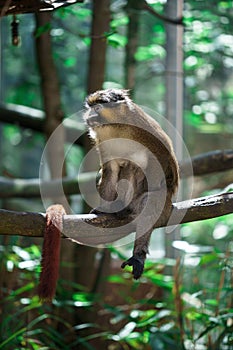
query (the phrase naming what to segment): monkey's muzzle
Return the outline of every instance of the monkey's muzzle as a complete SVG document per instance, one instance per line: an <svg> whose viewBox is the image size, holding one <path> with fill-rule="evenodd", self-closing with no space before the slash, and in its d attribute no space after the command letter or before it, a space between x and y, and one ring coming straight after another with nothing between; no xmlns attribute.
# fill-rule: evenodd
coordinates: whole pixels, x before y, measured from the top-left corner
<svg viewBox="0 0 233 350"><path fill-rule="evenodd" d="M92 111L87 115L86 120L86 122L89 127L94 127L99 126L103 124L103 120L99 114L94 111Z"/></svg>

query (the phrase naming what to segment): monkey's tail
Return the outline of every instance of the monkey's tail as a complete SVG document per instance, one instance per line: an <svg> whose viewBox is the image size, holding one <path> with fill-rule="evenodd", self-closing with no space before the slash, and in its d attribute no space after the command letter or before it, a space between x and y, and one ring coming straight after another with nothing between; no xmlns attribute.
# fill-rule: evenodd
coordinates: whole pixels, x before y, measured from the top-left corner
<svg viewBox="0 0 233 350"><path fill-rule="evenodd" d="M59 273L60 252L61 240L61 234L63 227L63 215L66 213L62 205L51 205L46 211L46 226L44 234L44 238L42 252L41 271L38 289L38 295L41 301L47 302L51 302L55 294L57 281Z"/></svg>

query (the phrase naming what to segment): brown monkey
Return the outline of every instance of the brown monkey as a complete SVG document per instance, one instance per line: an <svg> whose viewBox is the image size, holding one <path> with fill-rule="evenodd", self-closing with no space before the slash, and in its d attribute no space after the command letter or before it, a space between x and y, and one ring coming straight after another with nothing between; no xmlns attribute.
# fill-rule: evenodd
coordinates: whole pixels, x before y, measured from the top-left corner
<svg viewBox="0 0 233 350"><path fill-rule="evenodd" d="M63 227L63 217L66 213L62 205L51 205L46 211L46 226L44 234L44 239L42 251L41 269L40 279L38 289L38 294L41 301L51 302L55 294L57 281L59 272L60 250L61 239L61 235Z"/></svg>
<svg viewBox="0 0 233 350"><path fill-rule="evenodd" d="M85 103L87 110L84 115L84 119L89 129L90 137L94 140L99 154L101 170L101 176L98 186L102 204L93 211L100 212L113 212L117 215L128 215L135 221L136 229L136 238L132 257L122 264L122 269L127 265L133 266L133 275L135 279L139 278L143 271L153 225L164 217L169 218L172 207L172 196L176 191L179 182L178 165L170 139L157 122L147 114L131 100L126 90L110 89L95 92L87 97Z"/></svg>

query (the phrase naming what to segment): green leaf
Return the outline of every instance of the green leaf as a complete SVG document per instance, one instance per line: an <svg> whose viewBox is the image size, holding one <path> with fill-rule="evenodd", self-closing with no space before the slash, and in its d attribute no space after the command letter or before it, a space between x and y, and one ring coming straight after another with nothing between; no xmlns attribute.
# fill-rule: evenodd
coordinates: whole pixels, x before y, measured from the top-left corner
<svg viewBox="0 0 233 350"><path fill-rule="evenodd" d="M91 42L91 38L89 37L85 37L81 40L88 46L90 46Z"/></svg>
<svg viewBox="0 0 233 350"><path fill-rule="evenodd" d="M19 295L25 292L28 292L33 289L35 285L34 282L29 282L29 283L14 291L12 291L11 296L11 297L14 296L14 297Z"/></svg>
<svg viewBox="0 0 233 350"><path fill-rule="evenodd" d="M110 26L113 30L114 30L120 26L124 26L124 25L128 24L129 20L130 19L126 16L122 16L117 18L116 18L111 21Z"/></svg>
<svg viewBox="0 0 233 350"><path fill-rule="evenodd" d="M155 323L155 322L160 320L171 315L171 310L162 310L158 312L155 310L150 310L146 311L141 321L137 322L137 327L144 327Z"/></svg>
<svg viewBox="0 0 233 350"><path fill-rule="evenodd" d="M35 34L35 38L37 38L41 36L43 34L50 31L51 29L51 23L49 22L44 25L37 28Z"/></svg>
<svg viewBox="0 0 233 350"><path fill-rule="evenodd" d="M112 283L125 284L125 277L124 279L123 275L113 275L111 276L110 276L107 278L108 282Z"/></svg>
<svg viewBox="0 0 233 350"><path fill-rule="evenodd" d="M142 61L146 61L154 59L156 57L161 58L161 59L165 58L165 50L162 46L153 44L155 45L143 46L139 47L135 55L135 59L140 62Z"/></svg>
<svg viewBox="0 0 233 350"><path fill-rule="evenodd" d="M219 304L217 300L215 299L206 299L205 302L205 304L212 306L217 306Z"/></svg>
<svg viewBox="0 0 233 350"><path fill-rule="evenodd" d="M68 58L64 61L64 65L67 67L71 67L75 66L76 62L76 58L74 57L70 57Z"/></svg>
<svg viewBox="0 0 233 350"><path fill-rule="evenodd" d="M0 349L4 349L6 345L10 343L14 339L20 335L25 333L27 330L27 328L25 327L23 328L22 328L15 332L11 334L11 336L9 337L1 343L0 344Z"/></svg>
<svg viewBox="0 0 233 350"><path fill-rule="evenodd" d="M118 47L124 47L127 43L127 38L124 36L117 33L115 33L111 34L111 35L107 37L108 44L112 46L117 48Z"/></svg>
<svg viewBox="0 0 233 350"><path fill-rule="evenodd" d="M161 274L155 274L157 275L152 275L151 278L152 283L153 283L160 287L166 288L171 290L172 289L174 284L173 279L171 276L165 276Z"/></svg>
<svg viewBox="0 0 233 350"><path fill-rule="evenodd" d="M195 311L189 311L188 313L187 311L186 317L190 320L192 321L199 320L203 319L203 314L199 313Z"/></svg>
<svg viewBox="0 0 233 350"><path fill-rule="evenodd" d="M82 307L91 305L92 303L92 302L88 293L83 292L82 294L82 292L78 292L73 294L74 306L78 307Z"/></svg>
<svg viewBox="0 0 233 350"><path fill-rule="evenodd" d="M213 253L209 254L206 254L202 256L199 264L202 265L207 264L212 262L220 260L219 259L218 253L217 255L214 251Z"/></svg>
<svg viewBox="0 0 233 350"><path fill-rule="evenodd" d="M135 328L137 324L136 323L131 321L132 322L127 323L120 331L118 334L119 338L120 339L124 339L128 337L132 334L132 332Z"/></svg>

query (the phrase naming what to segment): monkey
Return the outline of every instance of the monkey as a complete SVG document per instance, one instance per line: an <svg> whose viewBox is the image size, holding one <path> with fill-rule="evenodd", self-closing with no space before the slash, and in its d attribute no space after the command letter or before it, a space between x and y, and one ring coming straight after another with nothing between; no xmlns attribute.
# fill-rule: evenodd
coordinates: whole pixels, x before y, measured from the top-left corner
<svg viewBox="0 0 233 350"><path fill-rule="evenodd" d="M43 302L51 302L55 294L57 281L59 272L60 251L61 241L61 235L63 227L63 217L66 213L64 208L61 204L51 205L51 206L47 208L46 213L46 225L44 234L44 238L42 251L41 270L39 284L38 289L38 293L39 299Z"/></svg>
<svg viewBox="0 0 233 350"><path fill-rule="evenodd" d="M132 266L132 272L134 279L139 279L143 272L145 260L149 250L149 244L154 224L165 218L169 218L172 208L172 197L177 190L179 181L179 167L170 138L156 121L131 100L128 90L120 89L98 90L86 97L84 104L86 110L83 117L89 131L89 135L96 146L99 155L100 165L100 179L98 185L98 189L101 199L100 206L91 211L95 213L104 212L110 212L117 216L127 215L134 220L136 228L136 238L134 243L133 256L121 264L122 269L127 265Z"/></svg>

